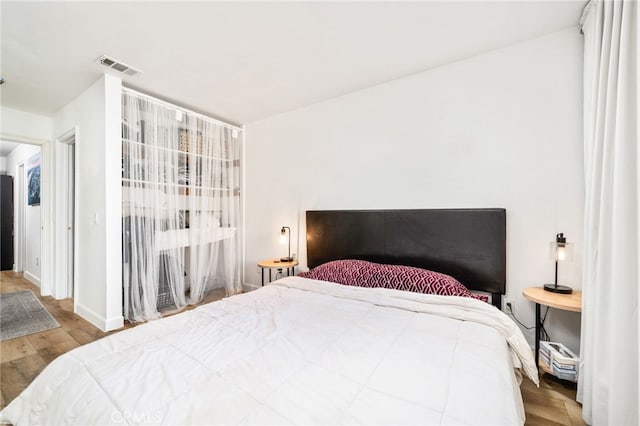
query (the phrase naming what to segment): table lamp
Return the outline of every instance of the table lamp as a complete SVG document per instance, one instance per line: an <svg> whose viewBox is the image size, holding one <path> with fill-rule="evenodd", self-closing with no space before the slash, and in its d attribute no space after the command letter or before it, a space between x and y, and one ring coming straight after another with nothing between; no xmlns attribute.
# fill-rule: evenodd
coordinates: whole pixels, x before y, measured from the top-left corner
<svg viewBox="0 0 640 426"><path fill-rule="evenodd" d="M286 242L288 242L288 255L289 256L280 258L281 263L282 262L288 262L292 261L290 246L291 240L290 234L291 232L290 228L286 226L282 226L281 229L280 241L283 245Z"/></svg>
<svg viewBox="0 0 640 426"><path fill-rule="evenodd" d="M572 288L564 285L558 285L558 262L566 261L570 261L572 258L573 245L566 242L566 237L564 237L563 233L558 233L556 236L556 240L550 243L550 258L555 261L555 279L554 284L544 284L544 290L551 292L563 294L572 294Z"/></svg>

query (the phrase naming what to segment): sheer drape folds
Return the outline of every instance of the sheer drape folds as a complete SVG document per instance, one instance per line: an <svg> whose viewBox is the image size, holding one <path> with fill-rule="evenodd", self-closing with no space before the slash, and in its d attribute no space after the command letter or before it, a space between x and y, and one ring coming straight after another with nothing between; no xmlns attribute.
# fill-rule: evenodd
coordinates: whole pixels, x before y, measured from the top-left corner
<svg viewBox="0 0 640 426"><path fill-rule="evenodd" d="M214 288L225 288L228 295L241 292L240 265L240 171L241 134L238 129L196 114L192 114L126 89L122 97L123 251L124 266L123 270L125 317L132 321L142 321L160 317L160 310L180 308L186 305L199 302L207 291Z"/></svg>
<svg viewBox="0 0 640 426"><path fill-rule="evenodd" d="M637 425L639 421L638 364L638 311L639 283L638 266L640 262L639 239L639 192L637 119L638 115L637 81L638 75L638 6L636 1L598 1L588 3L582 18L582 28L584 35L584 131L585 169L585 217L582 326L578 398L583 404L583 418L590 425Z"/></svg>

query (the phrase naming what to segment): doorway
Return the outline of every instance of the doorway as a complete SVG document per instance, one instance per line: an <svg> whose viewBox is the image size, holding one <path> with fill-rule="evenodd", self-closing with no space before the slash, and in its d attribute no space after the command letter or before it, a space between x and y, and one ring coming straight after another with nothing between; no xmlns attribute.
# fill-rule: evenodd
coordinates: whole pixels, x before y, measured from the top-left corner
<svg viewBox="0 0 640 426"><path fill-rule="evenodd" d="M44 296L52 295L53 269L53 256L55 252L53 228L53 206L54 190L52 170L52 145L48 139L41 139L14 134L8 135L0 132L0 147L9 142L15 146L10 152L3 155L6 166L6 173L14 176L14 185L22 191L18 200L18 192L14 190L14 210L20 205L24 210L19 213L16 209L14 216L15 225L14 250L15 262L14 270L21 269L25 278L33 282L40 287L40 294ZM39 185L31 188L41 190L39 202L28 203L27 198L31 195L32 201L38 198L32 190L30 194L27 190L29 183L27 179L28 171L38 164L33 157L38 154L40 167L32 175L40 174ZM18 174L18 166L21 162L23 166ZM19 199L24 202L18 204ZM19 186L17 179L21 180Z"/></svg>
<svg viewBox="0 0 640 426"><path fill-rule="evenodd" d="M43 221L45 208L41 192L42 185L46 183L45 167L43 161L43 146L34 141L10 140L0 137L0 153L2 157L3 169L2 173L9 175L12 182L12 202L6 207L11 209L11 229L9 247L12 260L9 269L21 274L28 280L43 290L42 281L46 274L42 260L48 258L42 246L44 225ZM5 216L9 212L4 211Z"/></svg>
<svg viewBox="0 0 640 426"><path fill-rule="evenodd" d="M42 259L45 258L42 245L44 224L41 203L41 187L46 182L42 172L42 150L40 145L18 141L7 141L3 139L1 143L3 148L9 147L10 151L5 150L3 158L6 174L12 177L13 185L13 199L10 207L12 211L12 233L13 247L11 248L13 260L11 267L15 272L20 273L29 281L40 288L44 274Z"/></svg>

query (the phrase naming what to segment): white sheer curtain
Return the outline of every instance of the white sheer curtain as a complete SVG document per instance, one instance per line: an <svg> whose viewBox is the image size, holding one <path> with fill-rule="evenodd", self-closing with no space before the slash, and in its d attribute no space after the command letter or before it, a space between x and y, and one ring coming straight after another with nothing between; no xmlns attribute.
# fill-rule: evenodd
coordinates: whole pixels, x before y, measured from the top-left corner
<svg viewBox="0 0 640 426"><path fill-rule="evenodd" d="M241 136L239 129L178 108L138 93L124 89L122 98L123 116L123 165L123 274L125 309L125 317L132 321L143 321L159 317L162 310L170 310L201 301L207 290L225 287L227 295L241 292L240 265L240 171Z"/></svg>
<svg viewBox="0 0 640 426"><path fill-rule="evenodd" d="M639 335L638 330L639 279L638 266L640 262L639 241L639 191L637 118L638 114L637 82L638 76L638 6L636 1L606 1L599 0L588 3L582 18L582 29L585 37L584 54L584 112L585 188L586 192L585 217L582 326L578 398L583 404L583 418L590 425L637 425L639 421L638 364Z"/></svg>

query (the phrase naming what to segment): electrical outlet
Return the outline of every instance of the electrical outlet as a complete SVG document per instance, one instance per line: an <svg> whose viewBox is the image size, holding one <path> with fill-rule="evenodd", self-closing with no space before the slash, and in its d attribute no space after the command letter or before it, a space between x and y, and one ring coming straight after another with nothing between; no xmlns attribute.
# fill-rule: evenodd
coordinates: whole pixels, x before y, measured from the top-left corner
<svg viewBox="0 0 640 426"><path fill-rule="evenodd" d="M508 314L512 314L515 313L515 306L512 300L510 299L505 299L504 302L504 312Z"/></svg>

